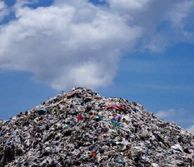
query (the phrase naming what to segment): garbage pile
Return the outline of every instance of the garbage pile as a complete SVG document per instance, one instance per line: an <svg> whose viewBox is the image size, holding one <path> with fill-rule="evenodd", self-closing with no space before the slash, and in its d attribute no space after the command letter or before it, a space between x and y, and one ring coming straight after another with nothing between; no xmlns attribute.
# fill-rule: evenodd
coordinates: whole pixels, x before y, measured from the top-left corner
<svg viewBox="0 0 194 167"><path fill-rule="evenodd" d="M6 166L7 167L74 167L78 166L83 167L180 167L190 167L194 166L194 136L172 123L164 122L145 110L143 106L135 102L128 102L127 100L119 98L107 98L103 97L89 89L83 88L75 88L67 93L63 93L53 98L48 100L28 111L22 113L0 124L0 167Z"/></svg>

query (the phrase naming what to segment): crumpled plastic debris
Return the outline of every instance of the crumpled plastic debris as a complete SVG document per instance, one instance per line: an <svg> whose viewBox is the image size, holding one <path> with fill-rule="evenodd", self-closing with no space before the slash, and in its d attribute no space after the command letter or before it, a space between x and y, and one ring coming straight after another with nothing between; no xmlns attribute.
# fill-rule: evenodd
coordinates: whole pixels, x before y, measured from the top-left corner
<svg viewBox="0 0 194 167"><path fill-rule="evenodd" d="M119 98L107 98L103 97L89 89L83 88L74 88L71 92L60 94L48 100L28 111L21 113L7 121L0 122L0 167L72 167L76 166L85 167L176 167L180 166L185 167L194 167L194 136L176 125L172 123L165 122L155 117L153 113L147 112L142 105L136 102L128 102L127 100Z"/></svg>

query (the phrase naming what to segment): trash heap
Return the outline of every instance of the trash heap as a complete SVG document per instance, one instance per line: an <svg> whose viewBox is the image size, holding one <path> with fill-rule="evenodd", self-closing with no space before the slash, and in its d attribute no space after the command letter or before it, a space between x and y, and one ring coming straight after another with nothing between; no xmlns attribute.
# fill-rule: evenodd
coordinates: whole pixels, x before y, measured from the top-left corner
<svg viewBox="0 0 194 167"><path fill-rule="evenodd" d="M172 123L165 122L155 117L153 113L146 112L143 106L135 102L128 102L127 100L119 98L107 98L103 97L89 89L83 88L76 88L67 93L63 93L55 97L44 102L40 105L28 111L21 113L8 121L0 123L0 167L6 166L7 167L73 167L77 166L84 167L180 167L194 167L194 136Z"/></svg>

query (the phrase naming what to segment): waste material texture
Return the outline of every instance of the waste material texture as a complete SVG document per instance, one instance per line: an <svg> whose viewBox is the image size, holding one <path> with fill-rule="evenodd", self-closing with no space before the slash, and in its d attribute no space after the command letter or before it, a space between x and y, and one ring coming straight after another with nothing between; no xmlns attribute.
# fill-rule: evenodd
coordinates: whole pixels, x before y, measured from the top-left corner
<svg viewBox="0 0 194 167"><path fill-rule="evenodd" d="M119 98L107 98L103 97L89 89L78 87L67 93L62 93L27 111L21 113L16 116L9 119L10 120L0 122L0 167L74 167L78 166L83 167L194 167L194 136L190 133L173 123L166 122L159 119L152 113L146 111L143 106L136 102L128 102L127 100Z"/></svg>

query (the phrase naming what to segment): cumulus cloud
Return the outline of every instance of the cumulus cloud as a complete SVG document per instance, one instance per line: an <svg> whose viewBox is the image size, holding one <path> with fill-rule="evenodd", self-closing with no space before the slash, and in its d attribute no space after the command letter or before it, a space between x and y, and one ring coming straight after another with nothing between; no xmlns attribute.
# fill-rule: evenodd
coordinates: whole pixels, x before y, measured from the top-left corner
<svg viewBox="0 0 194 167"><path fill-rule="evenodd" d="M50 84L54 88L60 89L70 87L75 84L93 87L110 83L115 74L117 63L121 50L133 45L135 40L141 35L141 28L134 26L129 27L121 17L102 10L86 2L80 2L80 4L68 3L58 6L53 6L46 8L31 9L29 8L19 8L17 11L17 20L12 22L8 25L2 27L0 31L1 36L0 41L1 48L0 51L1 60L0 67L3 68L28 71L33 73L35 78Z"/></svg>
<svg viewBox="0 0 194 167"><path fill-rule="evenodd" d="M123 0L119 1L113 0L107 0L108 5L96 6L86 0L56 0L52 6L46 7L40 7L35 9L27 7L24 3L32 3L32 1L18 1L14 7L15 9L16 19L6 24L0 25L0 69L9 69L33 73L34 79L45 83L56 89L62 89L74 86L81 86L96 87L110 84L114 79L118 67L118 63L122 56L122 52L131 52L135 49L148 49L152 51L157 51L161 48L168 46L168 37L167 33L161 35L157 30L158 25L165 20L167 15L173 16L174 11L178 10L177 5L180 1L173 1L173 3L164 1L142 0ZM181 10L184 14L181 20L187 19L189 12L186 10ZM167 20L172 24L172 19ZM2 4L0 2L0 10Z"/></svg>

